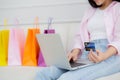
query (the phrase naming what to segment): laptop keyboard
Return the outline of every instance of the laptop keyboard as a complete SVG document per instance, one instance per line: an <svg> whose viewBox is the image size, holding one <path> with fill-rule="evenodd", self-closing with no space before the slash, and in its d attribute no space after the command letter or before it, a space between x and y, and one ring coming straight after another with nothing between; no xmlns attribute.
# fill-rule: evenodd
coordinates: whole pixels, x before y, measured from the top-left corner
<svg viewBox="0 0 120 80"><path fill-rule="evenodd" d="M71 67L73 68L74 67L86 65L85 63L80 63L70 62Z"/></svg>
<svg viewBox="0 0 120 80"><path fill-rule="evenodd" d="M81 63L71 63L71 67L74 67L86 65L87 64Z"/></svg>

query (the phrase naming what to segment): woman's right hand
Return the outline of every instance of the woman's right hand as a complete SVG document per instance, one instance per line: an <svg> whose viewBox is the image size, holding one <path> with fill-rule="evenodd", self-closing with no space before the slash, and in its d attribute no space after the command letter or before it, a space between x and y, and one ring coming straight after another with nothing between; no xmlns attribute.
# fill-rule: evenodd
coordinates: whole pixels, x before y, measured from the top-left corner
<svg viewBox="0 0 120 80"><path fill-rule="evenodd" d="M78 58L78 57L80 54L81 50L79 49L73 49L71 53L68 54L68 59L69 61L72 60L75 62Z"/></svg>

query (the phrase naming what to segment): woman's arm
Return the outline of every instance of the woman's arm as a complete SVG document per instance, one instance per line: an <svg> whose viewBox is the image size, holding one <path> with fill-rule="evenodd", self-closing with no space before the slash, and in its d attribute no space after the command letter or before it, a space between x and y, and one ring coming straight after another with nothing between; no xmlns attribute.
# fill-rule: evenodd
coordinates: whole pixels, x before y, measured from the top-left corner
<svg viewBox="0 0 120 80"><path fill-rule="evenodd" d="M108 45L108 49L107 49L105 53L104 51L104 53L98 50L96 52L97 54L94 53L94 52L90 51L90 54L88 56L89 60L90 60L96 63L96 62L100 62L107 59L113 55L116 55L114 54L118 55L117 54L120 55L120 10L119 8L116 12L116 14L117 14L119 15L114 15L114 17L116 17L115 25L113 26L115 26L113 32L114 36L113 34L113 39Z"/></svg>

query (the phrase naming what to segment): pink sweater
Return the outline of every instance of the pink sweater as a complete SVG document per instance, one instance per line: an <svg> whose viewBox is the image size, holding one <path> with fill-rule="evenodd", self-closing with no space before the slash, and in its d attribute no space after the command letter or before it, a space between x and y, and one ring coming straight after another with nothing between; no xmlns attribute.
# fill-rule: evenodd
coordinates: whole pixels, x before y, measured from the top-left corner
<svg viewBox="0 0 120 80"><path fill-rule="evenodd" d="M115 47L117 49L119 56L120 54L120 3L116 1L114 1L105 9L104 14L104 18L105 26L107 33L107 38L109 42L108 46L110 46L110 45ZM87 30L87 23L89 20L94 14L96 10L96 9L91 7L86 13L83 18L81 22L79 31L78 32L75 37L75 41L74 48L84 49L84 43L85 41L89 41L90 36Z"/></svg>

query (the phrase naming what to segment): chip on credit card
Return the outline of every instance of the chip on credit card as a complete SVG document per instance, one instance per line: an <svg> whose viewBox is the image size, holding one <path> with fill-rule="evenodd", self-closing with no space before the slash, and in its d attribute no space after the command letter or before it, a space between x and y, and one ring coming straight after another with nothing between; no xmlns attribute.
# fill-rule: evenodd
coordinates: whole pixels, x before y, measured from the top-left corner
<svg viewBox="0 0 120 80"><path fill-rule="evenodd" d="M85 48L86 51L90 51L92 49L94 52L95 50L95 43L93 42L84 42Z"/></svg>

